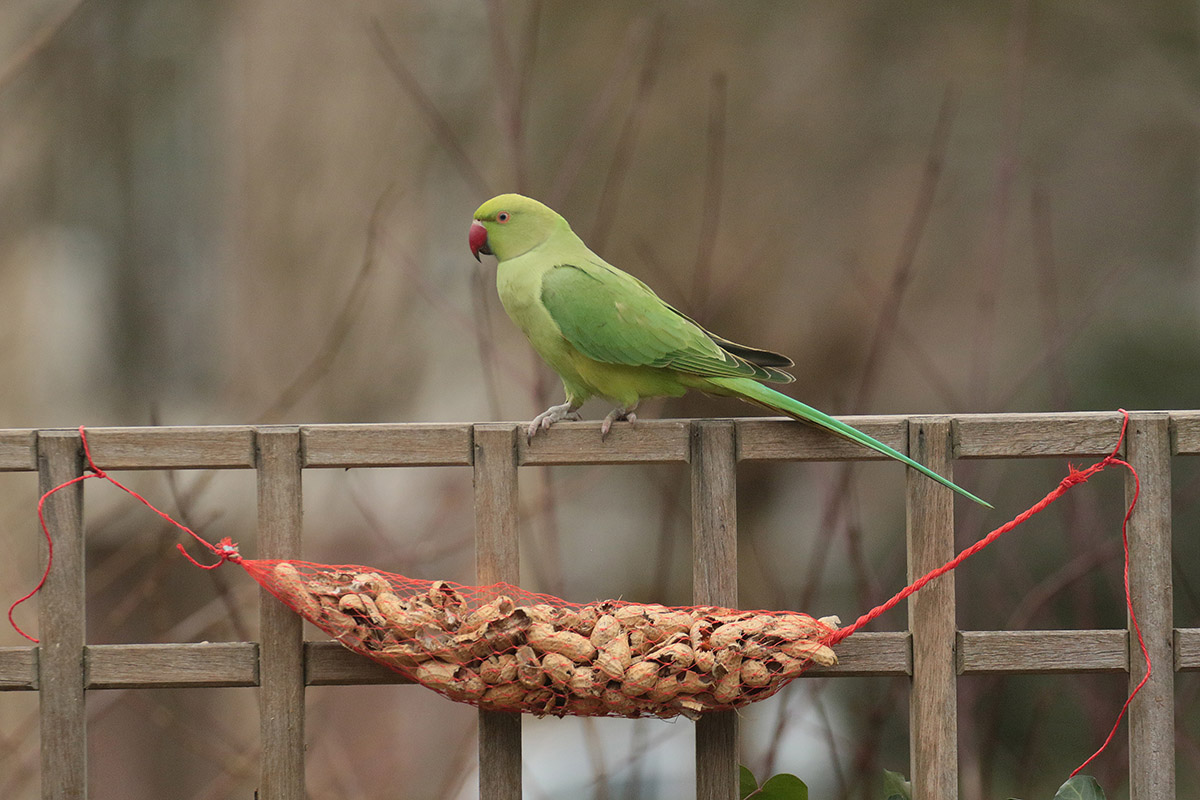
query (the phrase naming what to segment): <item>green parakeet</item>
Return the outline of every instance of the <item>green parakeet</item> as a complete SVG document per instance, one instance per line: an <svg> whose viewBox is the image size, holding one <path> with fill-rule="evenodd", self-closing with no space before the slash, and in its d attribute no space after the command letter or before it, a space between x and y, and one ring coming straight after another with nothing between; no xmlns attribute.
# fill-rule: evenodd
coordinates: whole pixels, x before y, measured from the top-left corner
<svg viewBox="0 0 1200 800"><path fill-rule="evenodd" d="M475 213L468 237L473 255L490 254L498 259L497 288L505 310L545 362L562 378L567 400L540 413L528 426L529 439L561 419L579 420L578 409L591 396L606 398L616 406L600 424L603 437L617 420L636 421L634 412L643 397L682 396L689 389L746 400L827 430L896 459L978 503L990 505L907 456L828 415L766 386L761 382L788 383L795 379L782 369L794 364L781 354L737 344L710 333L664 301L638 279L606 263L583 243L563 217L538 201L516 194L503 194L484 203Z"/></svg>

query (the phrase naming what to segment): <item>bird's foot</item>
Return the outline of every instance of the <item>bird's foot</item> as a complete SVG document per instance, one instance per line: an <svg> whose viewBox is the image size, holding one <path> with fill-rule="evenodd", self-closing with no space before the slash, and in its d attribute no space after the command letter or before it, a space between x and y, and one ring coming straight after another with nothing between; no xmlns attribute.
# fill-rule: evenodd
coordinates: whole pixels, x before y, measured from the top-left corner
<svg viewBox="0 0 1200 800"><path fill-rule="evenodd" d="M570 420L577 421L581 419L576 408L569 403L552 406L537 416L529 424L527 430L527 441L531 442L537 433L541 430L548 430L554 423L564 420Z"/></svg>
<svg viewBox="0 0 1200 800"><path fill-rule="evenodd" d="M637 418L633 408L626 409L622 408L615 408L605 417L601 424L601 440L603 441L609 433L614 422L619 421L627 421L632 425L636 424Z"/></svg>

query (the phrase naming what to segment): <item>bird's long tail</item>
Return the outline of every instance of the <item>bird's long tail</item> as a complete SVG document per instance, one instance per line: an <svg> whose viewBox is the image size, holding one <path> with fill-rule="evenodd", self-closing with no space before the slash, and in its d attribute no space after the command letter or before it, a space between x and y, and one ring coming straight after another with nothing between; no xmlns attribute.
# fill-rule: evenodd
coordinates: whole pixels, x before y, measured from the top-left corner
<svg viewBox="0 0 1200 800"><path fill-rule="evenodd" d="M711 378L707 381L711 387L719 387L718 393L726 393L750 401L798 420L827 430L901 462L969 499L991 509L990 504L962 488L906 455L884 444L839 420L799 401L750 379L740 378L731 379Z"/></svg>

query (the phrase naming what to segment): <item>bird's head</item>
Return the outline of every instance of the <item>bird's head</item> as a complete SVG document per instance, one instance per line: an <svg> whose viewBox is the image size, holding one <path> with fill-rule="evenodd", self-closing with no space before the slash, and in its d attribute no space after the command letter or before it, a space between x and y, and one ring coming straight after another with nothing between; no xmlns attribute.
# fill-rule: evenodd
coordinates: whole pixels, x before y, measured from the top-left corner
<svg viewBox="0 0 1200 800"><path fill-rule="evenodd" d="M540 245L559 229L569 230L569 226L561 216L540 202L518 194L504 194L487 201L476 210L469 232L469 246L478 261L480 254L494 255L501 261L519 256Z"/></svg>

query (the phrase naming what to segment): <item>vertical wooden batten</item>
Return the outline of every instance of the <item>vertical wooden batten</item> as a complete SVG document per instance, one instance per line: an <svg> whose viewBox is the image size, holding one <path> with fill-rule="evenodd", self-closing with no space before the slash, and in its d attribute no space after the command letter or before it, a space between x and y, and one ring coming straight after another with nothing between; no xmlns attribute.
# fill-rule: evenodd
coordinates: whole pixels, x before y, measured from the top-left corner
<svg viewBox="0 0 1200 800"><path fill-rule="evenodd" d="M1142 489L1129 523L1129 579L1131 599L1152 664L1151 678L1129 707L1130 773L1130 800L1170 800L1175 797L1175 753L1171 503L1171 447L1167 412L1131 413L1126 443L1127 460L1138 471ZM1130 621L1130 687L1136 686L1145 673L1145 664ZM1131 475L1126 480L1126 500L1132 499L1135 484Z"/></svg>
<svg viewBox="0 0 1200 800"><path fill-rule="evenodd" d="M517 443L518 427L512 424L478 424L474 426L473 463L474 505L476 517L476 572L479 586L503 581L516 585L519 581ZM519 800L522 792L521 714L480 710L479 715L479 774L480 796L486 800Z"/></svg>
<svg viewBox="0 0 1200 800"><path fill-rule="evenodd" d="M263 588L261 595L260 693L260 731L262 747L259 800L305 800L305 692L303 619ZM302 486L300 432L298 426L260 427L256 436L259 550L263 559L299 558L301 554L302 511Z"/></svg>
<svg viewBox="0 0 1200 800"><path fill-rule="evenodd" d="M909 627L912 633L913 669L910 703L910 753L913 796L928 800L957 800L957 732L955 579L951 572L930 583L908 599ZM953 492L911 468L907 470L906 506L908 562L908 578L911 582L954 557ZM915 417L909 421L909 455L945 477L952 477L952 431L949 419L941 417Z"/></svg>
<svg viewBox="0 0 1200 800"><path fill-rule="evenodd" d="M693 602L698 605L737 606L736 442L734 422L730 420L698 420L691 423L691 498L693 541ZM736 800L738 793L738 726L735 711L723 711L704 715L695 725L697 787L697 800Z"/></svg>
<svg viewBox="0 0 1200 800"><path fill-rule="evenodd" d="M85 560L83 518L83 480L46 498L44 516L53 541L53 564L39 595L39 637L38 668L41 749L41 794L48 800L84 800L87 796L87 748L84 685L85 605ZM42 431L37 436L37 461L41 494L84 473L80 435L75 431ZM43 542L43 560L48 556Z"/></svg>

